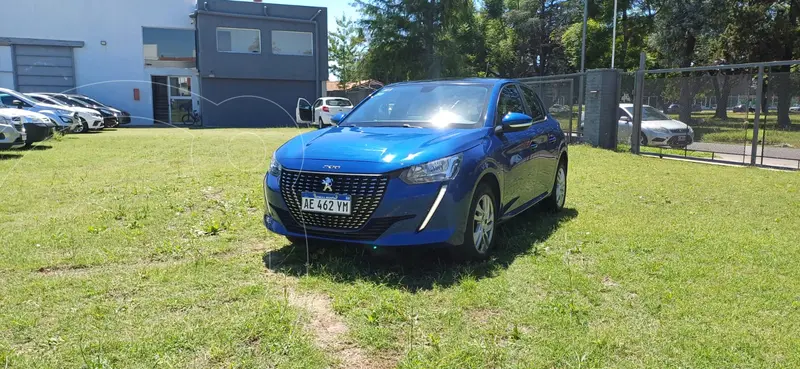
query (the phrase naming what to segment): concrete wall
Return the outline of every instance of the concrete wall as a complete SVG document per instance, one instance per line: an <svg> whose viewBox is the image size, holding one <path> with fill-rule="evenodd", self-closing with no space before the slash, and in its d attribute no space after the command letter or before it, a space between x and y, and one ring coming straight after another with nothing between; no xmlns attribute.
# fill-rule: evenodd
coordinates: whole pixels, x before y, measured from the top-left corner
<svg viewBox="0 0 800 369"><path fill-rule="evenodd" d="M205 78L202 81L203 97L202 106L204 126L215 127L265 127L294 126L295 110L298 98L303 97L313 96L316 87L313 81L265 80L235 79Z"/></svg>
<svg viewBox="0 0 800 369"><path fill-rule="evenodd" d="M195 0L71 0L68 5L54 6L54 0L3 0L2 5L3 20L0 24L0 36L11 37L84 41L86 46L74 50L77 91L128 111L134 116L134 123L152 124L152 102L149 72L145 69L142 41L142 27L184 28L194 29L189 16L195 9ZM0 86L9 87L4 62L4 47L0 47ZM133 88L140 88L140 101L134 101ZM107 45L101 45L101 41L105 41ZM31 27L33 21L37 26Z"/></svg>

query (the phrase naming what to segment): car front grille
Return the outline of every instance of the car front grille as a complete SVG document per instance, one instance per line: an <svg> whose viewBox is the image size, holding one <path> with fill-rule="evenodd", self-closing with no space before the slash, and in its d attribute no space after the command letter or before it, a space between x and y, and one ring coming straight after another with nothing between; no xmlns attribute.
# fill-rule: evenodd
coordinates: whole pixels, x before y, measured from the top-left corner
<svg viewBox="0 0 800 369"><path fill-rule="evenodd" d="M363 227L377 208L386 191L389 180L388 176L349 175L302 172L287 170L283 170L280 179L280 189L284 200L288 207L295 222L301 225L338 230L355 230ZM302 212L300 208L302 192L323 192L324 186L321 182L326 178L333 179L332 193L351 196L351 215L342 215Z"/></svg>
<svg viewBox="0 0 800 369"><path fill-rule="evenodd" d="M669 130L673 133L688 133L688 129L671 129L673 130Z"/></svg>

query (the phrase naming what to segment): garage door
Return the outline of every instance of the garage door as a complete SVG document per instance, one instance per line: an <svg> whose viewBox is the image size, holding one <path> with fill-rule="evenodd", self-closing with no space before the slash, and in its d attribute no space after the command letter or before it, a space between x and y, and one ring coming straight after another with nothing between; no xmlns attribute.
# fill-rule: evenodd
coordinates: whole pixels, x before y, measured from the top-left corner
<svg viewBox="0 0 800 369"><path fill-rule="evenodd" d="M17 89L22 92L63 92L75 88L73 48L64 46L39 46L15 45L15 52Z"/></svg>

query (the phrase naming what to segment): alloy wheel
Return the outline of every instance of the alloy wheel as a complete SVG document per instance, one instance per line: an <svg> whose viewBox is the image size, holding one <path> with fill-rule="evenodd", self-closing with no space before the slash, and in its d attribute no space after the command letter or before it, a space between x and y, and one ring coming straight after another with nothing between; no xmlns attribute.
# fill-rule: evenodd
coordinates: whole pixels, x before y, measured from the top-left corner
<svg viewBox="0 0 800 369"><path fill-rule="evenodd" d="M487 252L491 244L494 233L495 220L494 213L494 202L488 194L484 194L478 201L475 208L475 212L473 220L473 243L476 249L481 255Z"/></svg>
<svg viewBox="0 0 800 369"><path fill-rule="evenodd" d="M556 202L558 209L563 208L565 202L566 192L566 174L565 170L563 166L559 166L557 173L555 194L556 196Z"/></svg>

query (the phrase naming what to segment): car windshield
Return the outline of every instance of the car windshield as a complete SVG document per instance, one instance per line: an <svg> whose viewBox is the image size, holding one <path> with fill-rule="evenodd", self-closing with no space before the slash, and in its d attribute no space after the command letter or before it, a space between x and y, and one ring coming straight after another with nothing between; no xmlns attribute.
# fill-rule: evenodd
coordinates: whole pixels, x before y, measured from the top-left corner
<svg viewBox="0 0 800 369"><path fill-rule="evenodd" d="M652 121L669 120L671 119L656 109L650 106L645 105L642 108L643 113L642 118L643 121ZM625 110L630 116L633 116L633 107L626 107Z"/></svg>
<svg viewBox="0 0 800 369"><path fill-rule="evenodd" d="M326 104L329 106L343 107L347 107L352 106L352 104L349 100L343 99L329 99L331 100L327 100Z"/></svg>
<svg viewBox="0 0 800 369"><path fill-rule="evenodd" d="M65 104L57 100L51 98L47 96L43 96L35 95L30 97L37 100L43 103L48 104L64 106Z"/></svg>
<svg viewBox="0 0 800 369"><path fill-rule="evenodd" d="M62 102L64 104L70 106L79 106L76 102L72 101L68 98L64 96L58 95L51 95L52 98Z"/></svg>
<svg viewBox="0 0 800 369"><path fill-rule="evenodd" d="M73 97L68 97L69 101L73 104L73 106L85 107L89 109L90 105L78 99L72 98Z"/></svg>
<svg viewBox="0 0 800 369"><path fill-rule="evenodd" d="M76 100L81 101L87 104L99 106L105 106L105 105L97 101L87 97L83 96L72 96L72 98Z"/></svg>
<svg viewBox="0 0 800 369"><path fill-rule="evenodd" d="M33 106L37 105L39 103L32 99L22 94L18 93L14 91L0 91L0 100L4 105L13 106L13 100L18 100L27 104Z"/></svg>
<svg viewBox="0 0 800 369"><path fill-rule="evenodd" d="M441 127L448 126L456 128L475 128L483 116L488 99L489 91L487 87L480 85L448 84L408 84L410 85L389 86L378 91L349 115L342 125L347 126L415 126Z"/></svg>

